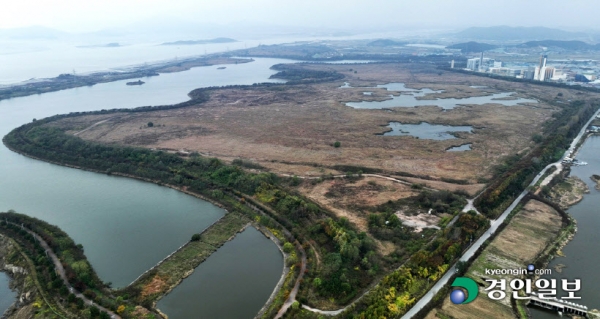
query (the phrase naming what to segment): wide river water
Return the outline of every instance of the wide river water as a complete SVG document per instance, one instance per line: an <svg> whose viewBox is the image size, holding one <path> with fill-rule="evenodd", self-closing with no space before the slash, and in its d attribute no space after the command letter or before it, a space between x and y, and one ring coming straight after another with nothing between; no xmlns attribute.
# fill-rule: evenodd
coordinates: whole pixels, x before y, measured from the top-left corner
<svg viewBox="0 0 600 319"><path fill-rule="evenodd" d="M14 210L46 221L62 228L78 243L82 244L91 263L102 279L116 287L126 286L138 276L187 241L193 234L201 231L223 215L224 211L209 203L171 189L131 179L88 172L46 163L16 154L0 144L0 211ZM187 100L187 93L195 88L201 87L264 82L275 72L268 68L272 65L291 61L278 59L257 59L253 62L228 66L223 70L218 70L216 66L196 68L184 72L165 74L145 79L146 84L139 86L126 86L124 81L114 82L44 94L0 101L0 135L4 136L12 129L33 119L71 112L149 105L171 104ZM217 267L216 272L221 271L221 290L203 290L200 284L192 288L193 294L187 297L190 302L178 305L181 309L192 305L198 315L204 311L195 304L208 297L225 300L228 304L217 311L206 309L220 318L236 317L241 303L250 314L258 312L274 288L283 266L282 258L276 246L268 241L253 240L258 249L270 251L262 255L243 254L244 261L268 263L269 274L248 272L244 263L234 261L227 267ZM252 288L252 297L232 295L230 291L234 285ZM0 300L14 299L14 294L6 289L6 282L0 281ZM242 253L247 249L236 242L245 239L237 237L231 244L234 248L228 248L232 254ZM226 275L236 271L247 275L240 278ZM254 300L248 304L241 299ZM0 303L0 314L5 310Z"/></svg>

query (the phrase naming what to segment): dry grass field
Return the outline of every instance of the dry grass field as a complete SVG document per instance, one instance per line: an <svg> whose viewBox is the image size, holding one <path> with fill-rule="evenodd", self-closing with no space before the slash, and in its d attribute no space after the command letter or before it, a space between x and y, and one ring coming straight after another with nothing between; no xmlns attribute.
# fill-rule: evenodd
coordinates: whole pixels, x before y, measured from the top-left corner
<svg viewBox="0 0 600 319"><path fill-rule="evenodd" d="M334 71L344 74L343 80L328 83L242 88L227 88L212 90L208 102L184 108L150 112L91 115L67 118L51 124L69 128L69 132L87 140L175 151L183 150L219 158L229 162L239 157L259 164L267 170L280 174L314 176L345 173L334 169L334 165L349 165L379 169L398 179L432 188L454 191L461 190L473 196L485 186L484 181L492 176L492 168L506 156L526 152L534 146L531 137L542 131L544 124L558 108L554 102L560 92L562 101L590 98L593 94L441 71L422 64L388 64L347 65L315 64L302 65L306 69ZM412 194L408 187L379 178L375 180L383 189L373 191L368 184L370 178L353 185L340 185L340 181L299 189L302 193L341 216L347 217L362 230L366 229L365 213L356 207L372 206L385 201L403 198ZM344 104L351 101L380 101L402 93L374 87L379 84L401 82L414 89L428 88L444 92L424 96L420 99L445 98L462 98L504 92L515 92L515 96L538 100L539 103L511 106L498 104L464 105L448 110L435 106L435 100L431 100L432 106L396 107L385 109L355 109ZM454 125L471 125L474 133L459 132L456 139L442 140L419 139L409 136L383 136L390 121ZM448 148L470 142L472 151L446 152ZM324 194L342 187L341 198L328 198ZM425 179L402 176L401 172L429 177ZM447 179L464 180L466 184L449 183ZM352 88L339 88L345 82L351 83ZM332 147L337 140L342 147ZM368 90L372 95L363 95Z"/></svg>
<svg viewBox="0 0 600 319"><path fill-rule="evenodd" d="M391 172L405 172L437 178L467 179L472 184L483 178L490 177L490 168L505 156L524 151L532 147L531 136L541 131L541 126L556 109L542 100L556 96L557 89L527 85L446 72L440 75L434 70L418 68L414 71L412 65L388 64L368 65L308 65L307 68L335 70L346 75L346 79L335 83L244 89L230 88L213 91L209 101L201 105L171 110L142 113L88 116L66 119L62 123L71 127L75 133L103 120L109 120L78 134L81 138L103 142L176 150L183 149L225 159L244 158L254 161L276 172L303 175L321 173L314 166L352 165L382 169ZM349 101L388 99L391 92L378 88L368 88L373 94L368 96L361 94L368 89L358 87L343 89L338 88L345 80L353 86L371 86L393 82L405 82L409 88L445 89L438 97L457 97L476 96L500 92L517 92L517 96L539 99L541 103L530 105L505 106L498 104L468 105L445 111L436 106L400 107L383 110L354 109L344 104ZM381 136L390 121L417 123L424 121L434 124L469 125L474 126L474 134L458 133L459 138L440 141L413 138L409 136ZM463 152L445 152L448 147L472 142L472 150ZM563 99L573 99L572 93L565 90ZM486 90L471 88L470 85L486 85ZM331 146L336 140L342 144L338 149ZM155 127L147 127L147 122L153 122Z"/></svg>
<svg viewBox="0 0 600 319"><path fill-rule="evenodd" d="M510 307L489 299L487 295L479 293L478 298L472 302L466 305L456 305L451 302L449 298L445 300L441 308L432 310L424 319L447 319L451 318L462 319L480 319L484 318L489 319L514 319L515 317Z"/></svg>

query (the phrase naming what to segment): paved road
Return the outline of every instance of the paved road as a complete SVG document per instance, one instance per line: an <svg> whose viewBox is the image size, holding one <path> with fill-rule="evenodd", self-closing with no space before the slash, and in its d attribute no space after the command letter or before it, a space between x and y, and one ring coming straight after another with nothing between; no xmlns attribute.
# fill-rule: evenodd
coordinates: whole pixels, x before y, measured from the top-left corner
<svg viewBox="0 0 600 319"><path fill-rule="evenodd" d="M85 305L95 305L100 311L104 311L108 313L112 318L122 318L110 310L109 310L97 304L90 300L82 294L78 292L71 286L67 280L65 271L63 266L59 259L53 251L45 241L37 234L25 228L22 228L26 231L33 236L37 240L47 253L47 254L52 260L59 275L70 292L74 294L78 298L83 300ZM21 226L14 223L10 223L19 226Z"/></svg>
<svg viewBox="0 0 600 319"><path fill-rule="evenodd" d="M508 208L503 213L497 220L492 221L490 227L463 255L460 259L460 261L466 261L472 257L477 250L498 228L510 213L528 192L527 187ZM447 284L450 278L456 272L455 263L447 272L408 312L401 319L410 319L426 305L430 302L433 297L443 286ZM598 110L583 127L571 144L569 150L572 153L584 134L587 128L600 112L600 110ZM560 164L568 152L565 152L565 154L558 162L547 165L534 179L529 186L535 185L538 181L546 172L551 167ZM556 167L563 167L561 165Z"/></svg>
<svg viewBox="0 0 600 319"><path fill-rule="evenodd" d="M467 203L463 209L462 212L466 213L467 212L471 210L472 210L478 213L479 215L479 212L475 206L474 205L474 201L476 198L472 199L467 199Z"/></svg>
<svg viewBox="0 0 600 319"><path fill-rule="evenodd" d="M553 173L549 175L543 180L542 181L539 186L540 188L536 191L536 195L540 191L542 187L547 185L551 182L553 178L559 174L562 170L563 169L563 165L561 163L557 163L553 165L557 168L556 169Z"/></svg>

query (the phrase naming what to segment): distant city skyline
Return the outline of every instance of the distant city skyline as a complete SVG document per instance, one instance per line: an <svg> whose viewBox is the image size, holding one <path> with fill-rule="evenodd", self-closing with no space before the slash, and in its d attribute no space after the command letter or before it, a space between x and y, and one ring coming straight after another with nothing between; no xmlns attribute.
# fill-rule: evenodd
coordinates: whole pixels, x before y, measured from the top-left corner
<svg viewBox="0 0 600 319"><path fill-rule="evenodd" d="M159 20L167 23L171 22L226 25L234 24L326 28L344 30L369 30L390 27L433 28L450 28L457 29L475 26L507 25L512 26L541 26L565 29L599 29L594 22L600 9L600 2L592 0L559 1L555 0L506 0L496 1L474 0L399 0L384 0L368 2L360 0L347 0L343 2L308 0L303 1L261 0L248 1L234 0L211 1L185 0L172 1L160 0L105 0L101 2L66 0L45 1L35 0L22 0L5 3L0 13L0 29L34 26L43 26L73 33L89 32L122 27Z"/></svg>

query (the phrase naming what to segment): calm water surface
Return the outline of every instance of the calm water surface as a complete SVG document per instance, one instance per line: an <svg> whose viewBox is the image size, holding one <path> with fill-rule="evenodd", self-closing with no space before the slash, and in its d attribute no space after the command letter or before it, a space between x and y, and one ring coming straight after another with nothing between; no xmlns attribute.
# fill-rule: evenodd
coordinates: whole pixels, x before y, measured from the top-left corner
<svg viewBox="0 0 600 319"><path fill-rule="evenodd" d="M572 207L568 211L577 221L578 230L574 238L562 249L566 257L558 257L551 261L548 267L553 269L553 276L543 276L548 279L555 278L559 283L561 279L581 279L581 289L579 295L582 300L570 300L573 302L584 305L590 309L600 309L600 272L598 266L600 262L600 192L594 188L596 184L589 177L594 174L600 174L600 136L593 136L588 138L580 150L576 158L589 164L585 166L573 166L571 175L577 176L587 184L590 190L590 194L586 194L581 202ZM558 314L532 309L533 318L559 318ZM556 272L553 267L561 263L566 266L561 273ZM556 297L560 297L561 293Z"/></svg>
<svg viewBox="0 0 600 319"><path fill-rule="evenodd" d="M283 258L275 244L254 228L248 228L233 240L225 244L207 260L199 266L193 274L187 278L168 295L158 302L157 307L169 315L171 319L214 318L243 319L253 318L270 296L282 273Z"/></svg>
<svg viewBox="0 0 600 319"><path fill-rule="evenodd" d="M387 136L412 136L424 139L441 140L454 139L458 138L451 133L457 132L465 132L472 133L472 126L455 126L432 124L424 122L417 124L405 124L397 122L390 122L388 126L393 131L386 132L382 135Z"/></svg>
<svg viewBox="0 0 600 319"><path fill-rule="evenodd" d="M492 103L508 106L512 106L523 103L537 103L537 100L520 98L516 98L507 100L501 100L510 97L515 93L509 92L498 93L486 96L463 98L451 98L428 100L421 100L416 98L423 97L429 94L444 92L442 91L436 91L426 88L418 90L407 88L404 83L388 83L390 84L377 85L377 88L385 88L389 91L403 92L399 95L390 95L391 99L383 101L371 101L349 102L345 105L355 108L364 109L378 109L396 107L406 107L429 106L434 105L446 109L452 109L460 105L467 105L469 104L480 105ZM340 88L351 88L350 84L346 84Z"/></svg>
<svg viewBox="0 0 600 319"><path fill-rule="evenodd" d="M472 144L468 143L469 144L464 144L459 146L455 146L448 149L446 150L449 152L456 152L467 151L471 150L471 148Z"/></svg>
<svg viewBox="0 0 600 319"><path fill-rule="evenodd" d="M222 216L224 211L211 204L168 188L130 179L94 173L58 166L27 158L9 151L4 145L0 145L0 212L10 209L39 218L63 228L78 243L83 244L86 254L101 278L117 287L125 286L142 273L188 240L192 234L200 231ZM0 101L0 135L4 136L12 129L33 119L71 112L149 105L171 104L187 100L187 93L194 88L235 84L249 84L268 81L268 77L276 72L268 69L271 65L290 61L277 59L258 59L254 62L227 66L226 70L216 70L218 66L195 68L189 71L161 75L145 79L146 84L141 86L126 86L125 81L121 81L39 95ZM0 300L13 297L0 291ZM275 261L279 268L277 274L281 273L281 262ZM252 281L240 283L252 285ZM229 302L238 303L233 298Z"/></svg>
<svg viewBox="0 0 600 319"><path fill-rule="evenodd" d="M0 272L0 318L2 315L13 303L16 299L16 292L9 289L9 278L7 274Z"/></svg>

